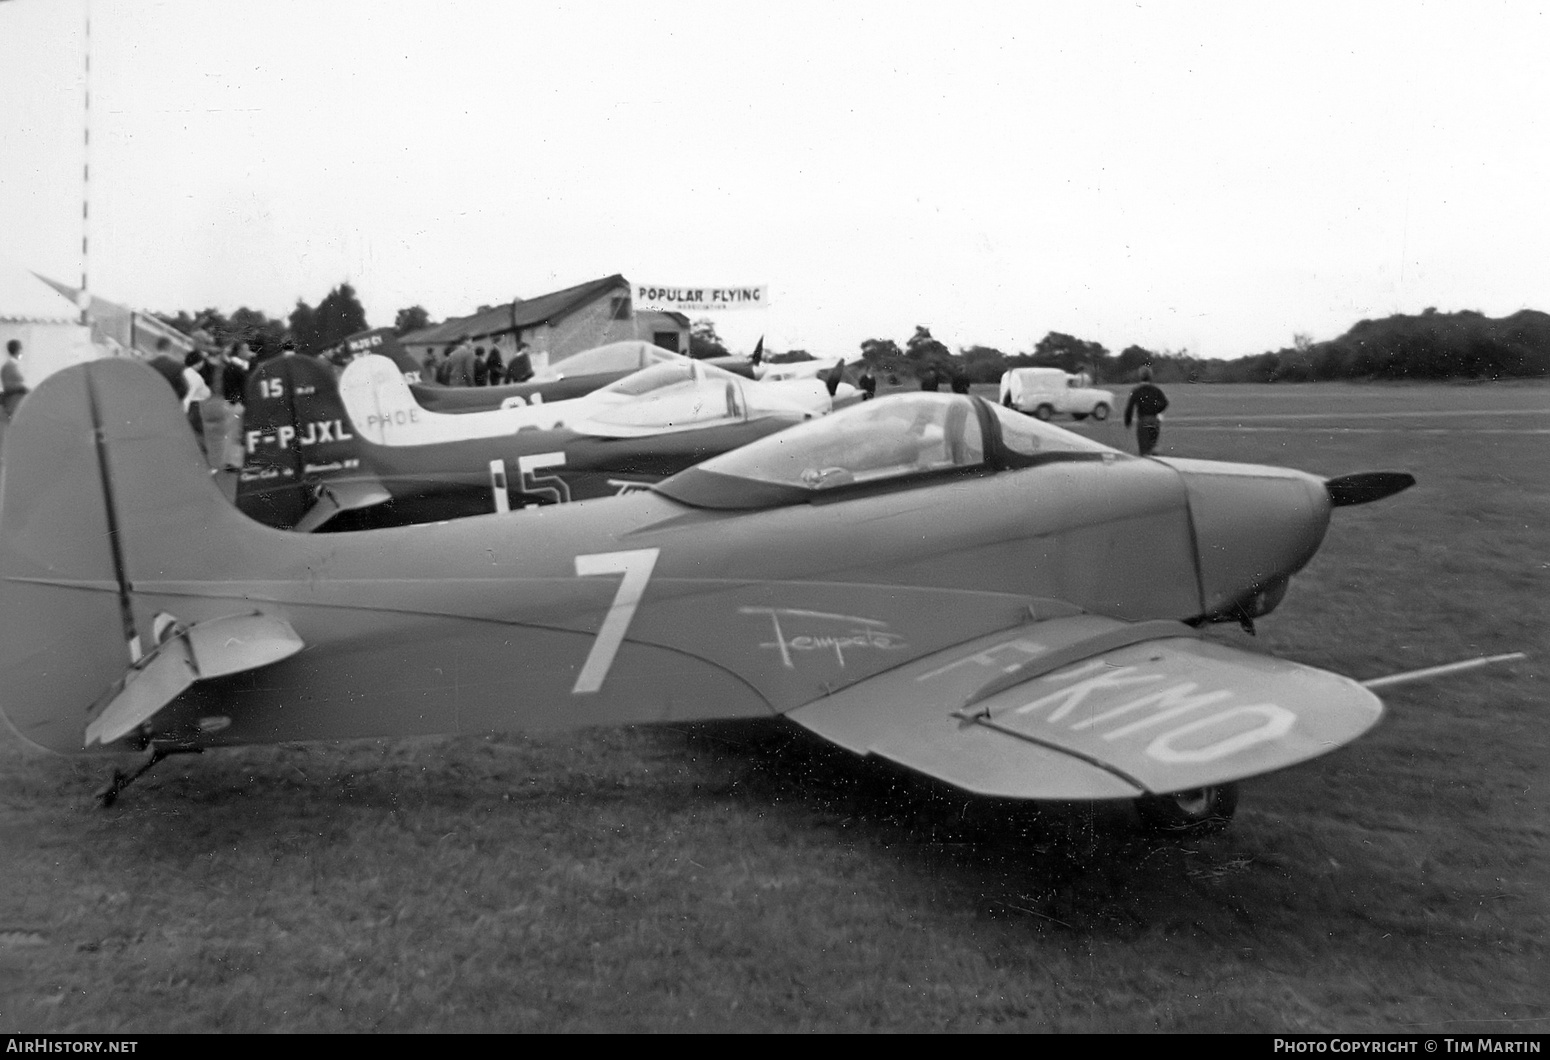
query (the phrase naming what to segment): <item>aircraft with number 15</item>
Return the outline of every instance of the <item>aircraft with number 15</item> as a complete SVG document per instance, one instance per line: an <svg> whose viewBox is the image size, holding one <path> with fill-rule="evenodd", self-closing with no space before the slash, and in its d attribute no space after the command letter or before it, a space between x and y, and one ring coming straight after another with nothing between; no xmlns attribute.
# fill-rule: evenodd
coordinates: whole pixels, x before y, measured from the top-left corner
<svg viewBox="0 0 1550 1060"><path fill-rule="evenodd" d="M681 356L637 371L589 394L569 400L450 414L423 409L391 359L369 354L352 359L337 380L327 362L301 355L274 357L255 367L248 377L244 425L246 460L237 482L236 501L240 509L267 525L304 531L408 524L617 494L639 488L710 457L830 411L838 401L853 400L854 390L837 378L760 383Z"/></svg>

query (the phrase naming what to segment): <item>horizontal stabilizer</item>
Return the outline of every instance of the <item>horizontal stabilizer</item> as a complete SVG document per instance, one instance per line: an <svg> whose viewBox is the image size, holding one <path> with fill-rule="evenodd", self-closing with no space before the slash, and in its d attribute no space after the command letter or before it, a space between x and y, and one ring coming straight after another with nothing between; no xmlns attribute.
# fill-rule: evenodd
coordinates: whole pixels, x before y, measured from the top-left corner
<svg viewBox="0 0 1550 1060"><path fill-rule="evenodd" d="M873 677L788 715L803 726L857 753L878 755L969 791L1001 797L1064 800L1117 798L1188 790L1253 776L1316 757L1356 738L1381 717L1381 702L1354 681L1327 672L1199 639L1191 629L1175 623L1128 624L1087 614L1038 622L987 636Z"/></svg>
<svg viewBox="0 0 1550 1060"><path fill-rule="evenodd" d="M311 532L316 530L340 512L361 509L389 502L393 497L377 480L354 480L334 483L326 483L319 486L315 503L292 528L299 532Z"/></svg>
<svg viewBox="0 0 1550 1060"><path fill-rule="evenodd" d="M138 661L92 709L85 733L85 746L111 743L130 734L197 681L254 669L286 658L305 646L287 622L266 615L252 614L224 617L181 628L176 626L156 648Z"/></svg>

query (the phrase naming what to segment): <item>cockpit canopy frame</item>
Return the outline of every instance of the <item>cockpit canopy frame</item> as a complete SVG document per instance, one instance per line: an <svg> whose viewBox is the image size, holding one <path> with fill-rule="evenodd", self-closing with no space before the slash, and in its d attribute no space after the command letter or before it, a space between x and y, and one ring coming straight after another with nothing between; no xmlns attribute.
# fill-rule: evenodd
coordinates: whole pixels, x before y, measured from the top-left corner
<svg viewBox="0 0 1550 1060"><path fill-rule="evenodd" d="M921 392L868 401L713 458L656 485L655 490L682 503L704 508L757 509L804 503L824 503L875 492L907 489L948 478L988 474L1057 461L1109 460L1134 458L1080 435L971 396Z"/></svg>

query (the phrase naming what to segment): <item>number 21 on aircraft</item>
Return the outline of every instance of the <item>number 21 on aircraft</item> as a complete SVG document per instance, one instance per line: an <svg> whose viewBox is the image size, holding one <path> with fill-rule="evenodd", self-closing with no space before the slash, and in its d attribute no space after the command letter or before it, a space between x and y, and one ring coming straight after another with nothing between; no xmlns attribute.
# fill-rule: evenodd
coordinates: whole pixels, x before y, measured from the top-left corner
<svg viewBox="0 0 1550 1060"><path fill-rule="evenodd" d="M623 578L573 687L572 694L596 693L600 690L622 642L654 568L660 549L646 549L577 556L575 560L576 576L583 577L607 574L622 574Z"/></svg>

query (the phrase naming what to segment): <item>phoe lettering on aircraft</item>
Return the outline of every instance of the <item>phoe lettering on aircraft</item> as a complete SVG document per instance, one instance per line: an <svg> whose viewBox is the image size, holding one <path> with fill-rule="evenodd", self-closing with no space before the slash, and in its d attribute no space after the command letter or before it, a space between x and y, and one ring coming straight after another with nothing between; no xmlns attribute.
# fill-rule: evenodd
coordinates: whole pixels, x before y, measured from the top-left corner
<svg viewBox="0 0 1550 1060"><path fill-rule="evenodd" d="M325 361L293 354L264 361L248 376L244 417L247 456L236 494L240 509L269 526L310 530L399 525L606 496L654 482L707 458L830 410L855 394L835 370L828 378L761 383L681 356L658 361L580 397L536 405L447 413L424 409L392 360L369 353L352 359L337 378Z"/></svg>

